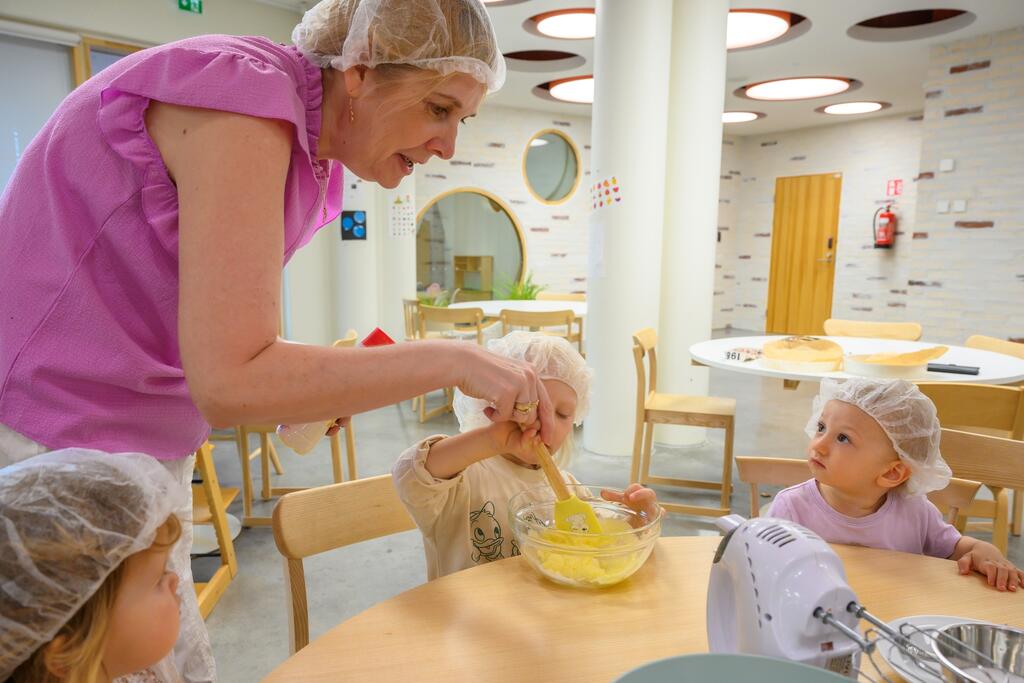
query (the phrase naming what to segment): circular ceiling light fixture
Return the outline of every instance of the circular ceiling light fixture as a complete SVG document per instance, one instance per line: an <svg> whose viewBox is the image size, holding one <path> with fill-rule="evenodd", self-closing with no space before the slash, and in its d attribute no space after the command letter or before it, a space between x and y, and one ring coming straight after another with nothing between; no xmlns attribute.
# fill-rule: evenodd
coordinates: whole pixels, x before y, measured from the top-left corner
<svg viewBox="0 0 1024 683"><path fill-rule="evenodd" d="M789 30L791 23L791 15L787 12L755 9L751 10L732 10L728 12L727 27L727 46L729 50L754 46L777 39Z"/></svg>
<svg viewBox="0 0 1024 683"><path fill-rule="evenodd" d="M822 77L816 76L779 79L746 85L738 89L734 94L751 99L769 101L783 101L808 99L829 96L839 94L859 85L854 79L835 77Z"/></svg>
<svg viewBox="0 0 1024 683"><path fill-rule="evenodd" d="M596 33L596 16L594 8L574 8L552 11L536 15L527 20L528 24L532 23L537 32L547 37L578 40L583 39L593 39Z"/></svg>
<svg viewBox="0 0 1024 683"><path fill-rule="evenodd" d="M837 103L820 107L815 110L820 113L835 115L851 115L875 112L890 107L891 103L874 101L855 101L849 102Z"/></svg>
<svg viewBox="0 0 1024 683"><path fill-rule="evenodd" d="M548 140L544 139L541 137L536 137L531 140L529 144L530 147L539 147L548 144Z"/></svg>
<svg viewBox="0 0 1024 683"><path fill-rule="evenodd" d="M722 113L722 122L723 124L748 122L756 120L765 116L763 113L750 111L728 111Z"/></svg>
<svg viewBox="0 0 1024 683"><path fill-rule="evenodd" d="M552 81L547 84L551 97L565 102L591 104L594 96L594 80L592 75L565 78Z"/></svg>

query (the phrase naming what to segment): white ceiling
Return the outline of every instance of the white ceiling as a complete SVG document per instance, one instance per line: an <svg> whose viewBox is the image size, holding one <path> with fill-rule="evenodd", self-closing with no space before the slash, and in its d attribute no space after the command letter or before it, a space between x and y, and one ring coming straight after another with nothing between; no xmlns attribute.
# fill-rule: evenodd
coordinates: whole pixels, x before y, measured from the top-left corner
<svg viewBox="0 0 1024 683"><path fill-rule="evenodd" d="M731 8L774 9L799 13L809 19L811 28L798 37L769 45L732 52L727 58L726 110L756 110L768 115L751 123L726 125L725 132L731 135L760 134L866 118L919 111L923 105L923 84L926 74L930 46L994 32L1024 25L1024 0L730 0ZM522 28L527 18L550 10L595 6L594 0L530 0L516 4L489 7L502 52L536 49L558 50L580 54L586 61L576 68L551 72L518 72L510 69L504 89L488 98L489 103L549 112L590 115L590 106L544 100L533 93L534 86L552 79L593 73L593 40L562 40L542 37ZM959 9L973 12L977 18L969 25L936 37L896 42L868 42L848 37L847 29L861 21L884 14L928 8ZM861 81L864 85L855 91L834 96L794 102L758 102L735 96L731 92L743 84L785 77L812 75L846 76ZM816 113L813 109L829 103L863 99L890 102L893 107L874 114L837 117ZM256 0L301 11L314 3L307 0ZM609 2L640 2L649 0L605 0Z"/></svg>
<svg viewBox="0 0 1024 683"><path fill-rule="evenodd" d="M730 7L772 9L801 13L811 22L809 31L791 40L728 54L725 110L757 110L768 115L756 122L726 125L725 132L731 135L760 134L921 110L923 103L923 88L930 46L1024 25L1024 0L731 0ZM576 69L551 73L526 73L510 71L505 87L487 100L492 103L536 110L589 115L590 106L546 101L531 93L535 85L551 79L593 73L593 40L574 41L542 38L521 28L526 18L550 10L574 7L594 7L594 2L586 0L531 0L513 5L490 8L502 52L530 49L564 50L582 55L587 62ZM970 25L937 37L899 42L867 42L847 37L847 29L863 20L890 13L927 8L960 9L972 12L978 17ZM732 91L747 83L800 75L834 75L858 79L864 85L852 93L795 102L757 102L732 95ZM855 99L881 100L894 106L879 113L839 117L815 113L816 106ZM607 0L611 2L632 2L637 0Z"/></svg>

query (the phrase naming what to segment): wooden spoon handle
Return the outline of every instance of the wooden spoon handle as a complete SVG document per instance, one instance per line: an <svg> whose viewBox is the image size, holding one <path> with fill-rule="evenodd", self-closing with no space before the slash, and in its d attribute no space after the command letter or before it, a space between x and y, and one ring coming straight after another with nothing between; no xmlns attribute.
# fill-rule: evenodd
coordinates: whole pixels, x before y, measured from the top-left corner
<svg viewBox="0 0 1024 683"><path fill-rule="evenodd" d="M536 450L542 468L556 496L557 500L561 501L568 500L571 495L559 470L548 450L547 446L542 441L537 442Z"/></svg>

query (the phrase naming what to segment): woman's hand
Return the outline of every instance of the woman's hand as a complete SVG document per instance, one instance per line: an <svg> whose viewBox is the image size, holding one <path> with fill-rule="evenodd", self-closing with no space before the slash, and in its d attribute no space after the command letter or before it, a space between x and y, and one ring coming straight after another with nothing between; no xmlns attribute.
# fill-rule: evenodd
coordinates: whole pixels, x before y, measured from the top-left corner
<svg viewBox="0 0 1024 683"><path fill-rule="evenodd" d="M651 520L657 518L662 512L661 507L657 504L656 493L652 490L638 483L633 483L622 492L605 489L601 489L601 496L606 500L618 503L646 516Z"/></svg>
<svg viewBox="0 0 1024 683"><path fill-rule="evenodd" d="M968 575L972 570L986 576L988 584L1002 591L1017 591L1018 587L1024 584L1024 572L1016 567L993 545L985 542L977 541L969 551L960 557L957 561L958 568L961 574Z"/></svg>
<svg viewBox="0 0 1024 683"><path fill-rule="evenodd" d="M555 416L545 386L529 363L496 355L469 343L456 345L461 349L460 357L451 365L457 374L455 384L466 395L488 401L493 405L484 412L494 422L512 421L522 426L524 436L529 436L532 429L546 442L550 439Z"/></svg>

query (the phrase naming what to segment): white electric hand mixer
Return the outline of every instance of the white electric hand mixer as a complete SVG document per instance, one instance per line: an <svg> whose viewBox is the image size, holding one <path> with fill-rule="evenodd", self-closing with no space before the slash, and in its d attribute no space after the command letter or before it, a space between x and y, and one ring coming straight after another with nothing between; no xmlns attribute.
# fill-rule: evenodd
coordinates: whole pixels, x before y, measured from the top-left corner
<svg viewBox="0 0 1024 683"><path fill-rule="evenodd" d="M715 554L711 570L707 606L707 629L710 652L763 655L814 665L856 679L867 674L860 669L861 654L866 654L880 678L887 680L871 658L880 639L898 649L913 673L901 668L901 673L914 675L912 681L925 674L941 679L987 683L997 681L1023 681L1015 664L1006 665L1006 656L997 662L988 654L942 631L931 629L894 629L861 607L847 581L841 561L825 541L804 527L785 520L769 518L746 519L731 514L716 521L725 534ZM941 643L944 649L952 648L973 661L973 673L950 663L935 646ZM1013 638L1018 629L986 625L1004 639ZM875 627L862 635L857 629L861 618Z"/></svg>

